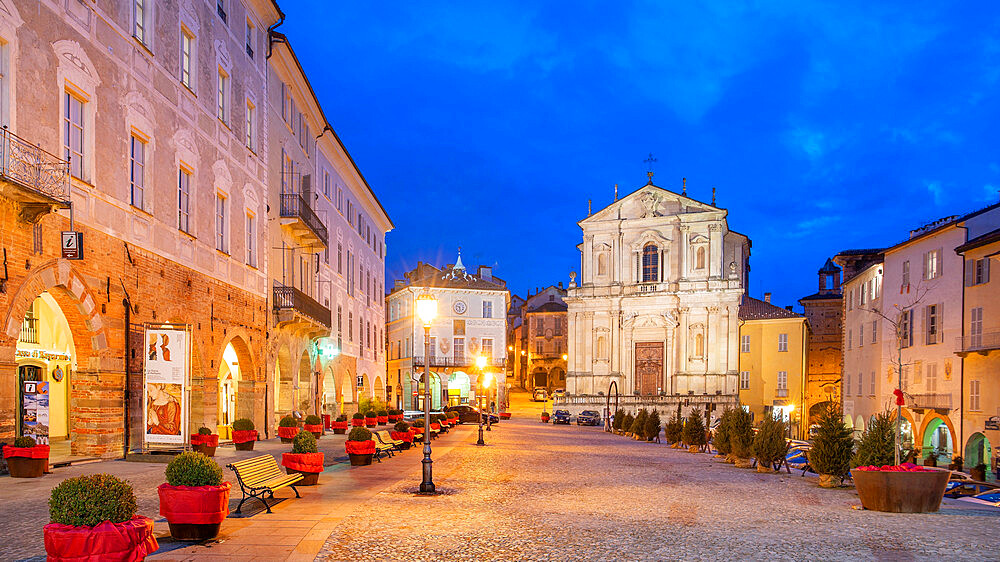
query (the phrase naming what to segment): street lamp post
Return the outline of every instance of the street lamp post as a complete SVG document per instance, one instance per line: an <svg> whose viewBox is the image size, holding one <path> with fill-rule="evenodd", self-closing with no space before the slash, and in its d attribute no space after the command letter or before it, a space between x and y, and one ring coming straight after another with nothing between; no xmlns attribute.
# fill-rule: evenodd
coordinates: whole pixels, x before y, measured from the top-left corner
<svg viewBox="0 0 1000 562"><path fill-rule="evenodd" d="M476 365L480 373L480 378L483 382L483 387L488 388L489 384L483 371L484 371L487 362L486 357L481 355L476 358ZM481 446L485 445L483 434L483 421L482 410L485 406L482 406L482 398L477 388L477 400L479 400L481 405L479 420L479 427L477 445Z"/></svg>
<svg viewBox="0 0 1000 562"><path fill-rule="evenodd" d="M419 488L420 493L431 494L435 492L435 486L432 480L432 466L430 436L430 426L431 392L429 360L430 356L430 329L437 312L437 302L433 295L425 293L419 296L416 300L417 313L424 325L424 344L425 349L424 358L425 365L424 372L424 419L425 423L423 437L424 441L422 467L422 481Z"/></svg>

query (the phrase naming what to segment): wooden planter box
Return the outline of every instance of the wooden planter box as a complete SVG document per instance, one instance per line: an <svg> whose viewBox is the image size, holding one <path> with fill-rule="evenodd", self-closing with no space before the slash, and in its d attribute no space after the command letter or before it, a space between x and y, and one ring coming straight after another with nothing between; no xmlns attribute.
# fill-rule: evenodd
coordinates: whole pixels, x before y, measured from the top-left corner
<svg viewBox="0 0 1000 562"><path fill-rule="evenodd" d="M875 511L902 513L925 513L938 511L951 471L936 471L904 472L863 471L855 469L852 474L859 497L864 508Z"/></svg>

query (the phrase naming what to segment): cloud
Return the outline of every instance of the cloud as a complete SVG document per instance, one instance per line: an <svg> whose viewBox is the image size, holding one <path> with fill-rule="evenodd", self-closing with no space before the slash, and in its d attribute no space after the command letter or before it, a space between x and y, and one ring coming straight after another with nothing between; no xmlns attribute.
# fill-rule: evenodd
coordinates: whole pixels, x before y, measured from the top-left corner
<svg viewBox="0 0 1000 562"><path fill-rule="evenodd" d="M995 202L1000 194L1000 186L992 184L985 184L983 187L983 199L987 201L993 201Z"/></svg>
<svg viewBox="0 0 1000 562"><path fill-rule="evenodd" d="M822 215L816 217L798 222L788 236L794 238L799 238L807 236L822 228L827 227L839 221L841 216L833 215Z"/></svg>
<svg viewBox="0 0 1000 562"><path fill-rule="evenodd" d="M940 182L934 181L925 182L925 186L928 192L932 195L935 205L941 206L943 202L944 192L944 188Z"/></svg>
<svg viewBox="0 0 1000 562"><path fill-rule="evenodd" d="M793 149L799 150L807 156L811 161L815 161L822 157L826 151L826 146L827 135L820 131L807 129L800 127L788 132L789 142Z"/></svg>

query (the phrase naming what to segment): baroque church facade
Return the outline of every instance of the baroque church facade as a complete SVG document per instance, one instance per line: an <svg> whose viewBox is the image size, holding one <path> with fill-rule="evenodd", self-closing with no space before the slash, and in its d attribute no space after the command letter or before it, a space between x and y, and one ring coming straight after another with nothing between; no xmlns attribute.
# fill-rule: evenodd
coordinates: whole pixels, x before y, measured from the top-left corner
<svg viewBox="0 0 1000 562"><path fill-rule="evenodd" d="M739 304L747 286L751 240L729 228L726 209L710 205L686 196L686 186L679 194L652 184L652 173L648 184L578 223L583 231L579 283L571 277L568 293L568 366L566 392L575 397L607 395L613 381L621 395L660 396L710 395L717 398L736 397L738 392L739 346Z"/></svg>

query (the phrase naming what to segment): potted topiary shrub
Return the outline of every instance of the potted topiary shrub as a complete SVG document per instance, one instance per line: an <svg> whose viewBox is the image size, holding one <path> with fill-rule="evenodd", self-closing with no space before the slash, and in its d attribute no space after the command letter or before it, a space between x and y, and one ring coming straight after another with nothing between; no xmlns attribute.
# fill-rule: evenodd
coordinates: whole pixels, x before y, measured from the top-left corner
<svg viewBox="0 0 1000 562"><path fill-rule="evenodd" d="M446 417L446 421L451 428L456 425L458 421L458 416L457 412L452 411L450 412L445 412L444 416Z"/></svg>
<svg viewBox="0 0 1000 562"><path fill-rule="evenodd" d="M659 437L661 421L657 410L654 409L647 417L643 432L647 441L651 442L655 440Z"/></svg>
<svg viewBox="0 0 1000 562"><path fill-rule="evenodd" d="M706 444L706 436L705 427L701 413L696 409L691 411L684 425L682 433L682 440L688 447L689 453L696 453L700 451L702 446Z"/></svg>
<svg viewBox="0 0 1000 562"><path fill-rule="evenodd" d="M224 481L221 466L200 452L185 452L173 458L167 467L165 473L167 481L158 487L160 514L167 519L171 535L178 540L207 540L217 536L221 524L229 512L228 505L231 487L229 482Z"/></svg>
<svg viewBox="0 0 1000 562"><path fill-rule="evenodd" d="M33 478L42 476L47 471L50 449L49 445L38 445L33 437L27 436L14 438L13 446L3 445L3 456L6 461L10 476L14 478Z"/></svg>
<svg viewBox="0 0 1000 562"><path fill-rule="evenodd" d="M365 427L375 427L378 422L378 418L377 413L373 410L371 410L365 413Z"/></svg>
<svg viewBox="0 0 1000 562"><path fill-rule="evenodd" d="M345 443L345 449L349 456L351 465L354 466L366 466L371 464L373 456L375 452L375 443L372 439L372 433L368 429L361 427L355 427L350 432Z"/></svg>
<svg viewBox="0 0 1000 562"><path fill-rule="evenodd" d="M624 435L630 437L632 436L631 429L635 419L631 412L625 414L623 418L622 427L622 431Z"/></svg>
<svg viewBox="0 0 1000 562"><path fill-rule="evenodd" d="M783 421L776 419L772 416L765 417L752 441L752 452L757 461L757 472L764 473L770 473L774 471L772 466L787 455L788 445L785 437L786 427Z"/></svg>
<svg viewBox="0 0 1000 562"><path fill-rule="evenodd" d="M365 423L365 416L361 412L357 412L352 415L351 423L352 427L364 427Z"/></svg>
<svg viewBox="0 0 1000 562"><path fill-rule="evenodd" d="M447 430L441 426L441 416L438 414L433 414L430 416L431 422L431 429L437 430L439 433L443 433Z"/></svg>
<svg viewBox="0 0 1000 562"><path fill-rule="evenodd" d="M422 442L424 438L425 428L425 423L424 419L417 419L412 422L411 431L414 435L414 440Z"/></svg>
<svg viewBox="0 0 1000 562"><path fill-rule="evenodd" d="M377 423L380 425L388 424L388 412L385 410L380 410L376 412Z"/></svg>
<svg viewBox="0 0 1000 562"><path fill-rule="evenodd" d="M213 434L209 428L203 426L199 428L197 433L191 435L191 444L194 451L201 453L208 457L214 457L219 440L218 434Z"/></svg>
<svg viewBox="0 0 1000 562"><path fill-rule="evenodd" d="M95 474L66 479L52 490L49 501L50 521L43 529L45 549L49 560L68 560L87 561L110 560L141 560L158 549L158 544L153 534L153 519L136 515L136 501L133 489L129 483L108 474Z"/></svg>
<svg viewBox="0 0 1000 562"><path fill-rule="evenodd" d="M630 432L635 440L645 440L645 424L648 417L648 412L645 408L641 408L630 427Z"/></svg>
<svg viewBox="0 0 1000 562"><path fill-rule="evenodd" d="M813 447L808 454L809 465L819 474L820 487L831 488L839 486L845 476L849 473L854 444L853 431L844 424L842 414L838 405L831 403L823 412L819 422L819 426Z"/></svg>
<svg viewBox="0 0 1000 562"><path fill-rule="evenodd" d="M985 481L985 474L987 467L985 463L980 462L980 463L970 469L970 475L973 480Z"/></svg>
<svg viewBox="0 0 1000 562"><path fill-rule="evenodd" d="M340 414L335 421L331 422L331 427L335 434L345 434L348 426L347 416L344 414Z"/></svg>
<svg viewBox="0 0 1000 562"><path fill-rule="evenodd" d="M241 418L234 421L232 425L233 433L232 439L236 449L240 451L253 451L255 443L258 437L253 421L247 418Z"/></svg>
<svg viewBox="0 0 1000 562"><path fill-rule="evenodd" d="M732 417L732 409L727 407L723 412L720 418L720 422L716 429L712 439L712 443L717 451L716 457L727 461L731 455L732 449L730 441L730 428Z"/></svg>
<svg viewBox="0 0 1000 562"><path fill-rule="evenodd" d="M751 468L752 464L749 458L752 456L753 434L753 427L751 414L740 406L733 410L732 416L729 428L729 441L731 446L734 463L737 468Z"/></svg>
<svg viewBox="0 0 1000 562"><path fill-rule="evenodd" d="M282 453L282 463L288 474L298 473L303 475L303 479L299 481L296 485L308 486L317 484L319 475L324 469L324 454L317 451L317 442L315 437L311 432L302 430L294 438L291 453Z"/></svg>
<svg viewBox="0 0 1000 562"><path fill-rule="evenodd" d="M671 448L679 448L682 439L683 427L683 420L679 413L675 413L674 417L665 425L664 430L665 439L671 444Z"/></svg>
<svg viewBox="0 0 1000 562"><path fill-rule="evenodd" d="M278 433L282 443L287 444L292 443L293 440L299 432L298 424L294 417L287 415L282 418L279 422Z"/></svg>
<svg viewBox="0 0 1000 562"><path fill-rule="evenodd" d="M549 413L543 406L543 410L540 416L541 422L544 423L549 423L550 417Z"/></svg>
<svg viewBox="0 0 1000 562"><path fill-rule="evenodd" d="M304 429L312 433L317 440L322 436L323 431L322 420L318 415L308 415L304 421Z"/></svg>
<svg viewBox="0 0 1000 562"><path fill-rule="evenodd" d="M403 445L399 447L404 450L409 449L413 442L414 436L413 432L410 431L410 424L404 421L400 421L395 423L392 431L390 431L390 436L396 440L403 441Z"/></svg>

